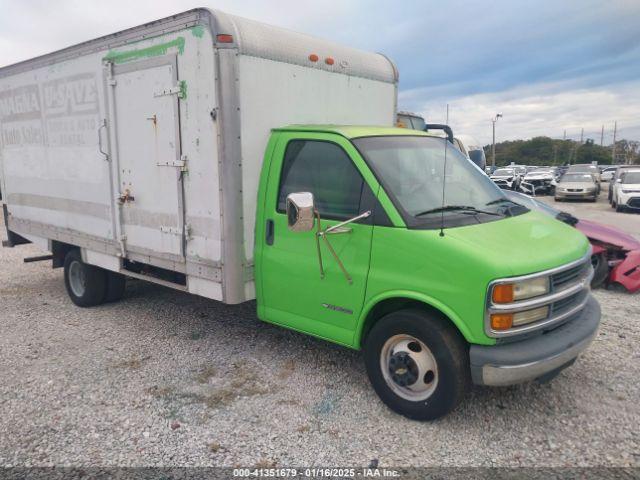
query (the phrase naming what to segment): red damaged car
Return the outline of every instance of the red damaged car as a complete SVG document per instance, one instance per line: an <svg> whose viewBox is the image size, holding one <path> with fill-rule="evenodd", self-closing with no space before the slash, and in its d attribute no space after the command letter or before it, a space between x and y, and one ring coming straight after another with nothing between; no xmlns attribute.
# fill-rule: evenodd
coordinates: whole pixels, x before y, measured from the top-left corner
<svg viewBox="0 0 640 480"><path fill-rule="evenodd" d="M546 204L519 192L504 191L505 195L512 201L523 205L529 208L544 212L580 230L589 240L593 248L592 261L594 268L594 275L591 286L595 288L604 284L615 287L621 286L631 293L640 291L640 242L632 236L613 227L586 220L581 220L566 212L560 211Z"/></svg>

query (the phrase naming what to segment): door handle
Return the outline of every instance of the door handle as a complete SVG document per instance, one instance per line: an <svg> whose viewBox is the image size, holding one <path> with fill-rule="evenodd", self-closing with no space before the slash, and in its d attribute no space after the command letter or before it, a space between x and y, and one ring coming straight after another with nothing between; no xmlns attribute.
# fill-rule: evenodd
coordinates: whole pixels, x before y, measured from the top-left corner
<svg viewBox="0 0 640 480"><path fill-rule="evenodd" d="M104 119L102 123L99 127L97 131L98 139L98 149L100 153L104 156L105 161L109 161L109 155L107 152L103 150L102 143L102 137L101 133L102 129L106 129L107 125L106 119L105 121Z"/></svg>
<svg viewBox="0 0 640 480"><path fill-rule="evenodd" d="M266 227L265 240L267 245L273 245L274 241L274 222L271 218L266 221Z"/></svg>

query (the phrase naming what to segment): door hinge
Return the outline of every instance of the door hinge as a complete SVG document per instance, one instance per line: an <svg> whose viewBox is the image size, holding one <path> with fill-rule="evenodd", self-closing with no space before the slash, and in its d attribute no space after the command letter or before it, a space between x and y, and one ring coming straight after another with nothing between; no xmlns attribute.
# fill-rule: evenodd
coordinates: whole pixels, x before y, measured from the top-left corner
<svg viewBox="0 0 640 480"><path fill-rule="evenodd" d="M172 95L177 95L179 99L184 99L184 89L182 86L178 85L173 87L168 88L158 91L154 93L154 97L158 97Z"/></svg>
<svg viewBox="0 0 640 480"><path fill-rule="evenodd" d="M187 170L187 155L183 155L178 159L167 162L162 163L158 162L156 166L162 166L177 167L181 169L181 171L186 172Z"/></svg>
<svg viewBox="0 0 640 480"><path fill-rule="evenodd" d="M177 227L173 227L161 226L159 230L163 233L180 236L184 235L183 234L183 230ZM189 240L192 235L192 230L191 225L187 224L184 229L184 234L186 239Z"/></svg>

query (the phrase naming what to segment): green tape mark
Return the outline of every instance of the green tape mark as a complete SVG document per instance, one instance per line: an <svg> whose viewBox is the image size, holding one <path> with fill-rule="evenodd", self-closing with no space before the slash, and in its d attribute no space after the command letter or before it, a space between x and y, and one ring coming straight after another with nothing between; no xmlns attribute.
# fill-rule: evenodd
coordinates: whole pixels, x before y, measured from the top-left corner
<svg viewBox="0 0 640 480"><path fill-rule="evenodd" d="M117 51L115 50L109 51L103 60L110 61L117 64L139 59L143 58L147 58L165 55L169 49L174 48L178 49L178 54L183 54L184 50L185 41L184 37L177 37L177 38L169 42L150 46L145 48L126 51Z"/></svg>
<svg viewBox="0 0 640 480"><path fill-rule="evenodd" d="M198 38L202 38L204 34L204 30L203 26L199 25L197 25L191 28L191 32L193 36Z"/></svg>
<svg viewBox="0 0 640 480"><path fill-rule="evenodd" d="M181 80L179 83L180 92L179 93L179 98L183 100L186 100L187 98L187 84L185 80Z"/></svg>

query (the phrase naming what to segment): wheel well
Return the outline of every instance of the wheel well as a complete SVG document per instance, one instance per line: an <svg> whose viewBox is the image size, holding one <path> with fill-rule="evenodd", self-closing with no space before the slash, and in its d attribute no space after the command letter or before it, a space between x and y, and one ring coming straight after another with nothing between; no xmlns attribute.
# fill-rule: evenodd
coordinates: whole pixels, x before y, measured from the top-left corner
<svg viewBox="0 0 640 480"><path fill-rule="evenodd" d="M371 329L379 319L391 312L409 308L422 310L435 315L441 318L451 325L460 335L464 341L464 336L460 333L458 329L448 316L438 309L426 303L410 298L397 297L384 300L375 305L368 314L365 320L360 339L359 346L362 348Z"/></svg>
<svg viewBox="0 0 640 480"><path fill-rule="evenodd" d="M69 251L80 248L79 247L61 242L53 240L51 242L51 252L53 256L52 263L52 268L60 268L64 266L65 257Z"/></svg>

